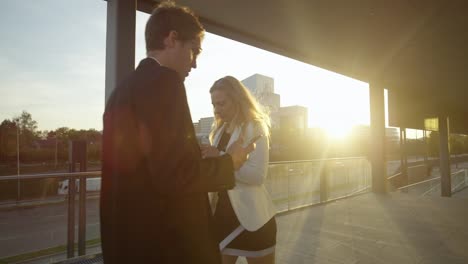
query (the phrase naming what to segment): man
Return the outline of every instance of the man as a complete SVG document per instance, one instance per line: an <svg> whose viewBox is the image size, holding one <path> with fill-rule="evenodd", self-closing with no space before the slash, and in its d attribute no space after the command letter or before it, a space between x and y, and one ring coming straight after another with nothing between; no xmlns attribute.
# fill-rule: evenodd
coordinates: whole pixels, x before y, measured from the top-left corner
<svg viewBox="0 0 468 264"><path fill-rule="evenodd" d="M196 68L196 58L200 51L204 30L197 18L189 9L166 3L158 7L148 20L145 33L148 58L142 60L136 70L114 90L107 103L104 118L103 165L101 200L101 235L104 260L106 264L121 263L221 263L218 246L210 228L212 218L206 193L234 187L234 170L241 166L254 146L242 147L242 142L237 142L227 151L227 155L218 158L202 159L190 115L183 81L192 68Z"/></svg>

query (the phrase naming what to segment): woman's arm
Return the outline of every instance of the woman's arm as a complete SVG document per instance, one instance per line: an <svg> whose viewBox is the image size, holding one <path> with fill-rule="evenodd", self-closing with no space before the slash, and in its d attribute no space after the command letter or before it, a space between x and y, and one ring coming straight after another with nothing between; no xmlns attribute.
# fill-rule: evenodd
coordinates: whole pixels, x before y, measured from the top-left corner
<svg viewBox="0 0 468 264"><path fill-rule="evenodd" d="M241 183L255 185L259 185L263 184L266 178L268 170L269 154L269 144L268 137L262 135L256 142L256 148L249 156L248 160L244 164L239 170L235 172L236 181ZM254 138L252 135L249 139Z"/></svg>

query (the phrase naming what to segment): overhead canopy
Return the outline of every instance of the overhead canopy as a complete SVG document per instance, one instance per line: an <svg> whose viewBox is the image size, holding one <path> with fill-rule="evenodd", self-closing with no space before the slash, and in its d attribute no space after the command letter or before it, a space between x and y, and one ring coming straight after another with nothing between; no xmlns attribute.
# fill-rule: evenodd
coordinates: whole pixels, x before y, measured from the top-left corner
<svg viewBox="0 0 468 264"><path fill-rule="evenodd" d="M243 0L230 1L226 0L178 0L178 4L189 6L197 13L208 31L354 78L370 83L377 82L389 90L389 111L390 125L423 129L425 118L448 115L452 132L468 134L468 0L363 0L359 1L317 0L257 0L253 1ZM147 0L139 0L138 9L149 13L157 1Z"/></svg>

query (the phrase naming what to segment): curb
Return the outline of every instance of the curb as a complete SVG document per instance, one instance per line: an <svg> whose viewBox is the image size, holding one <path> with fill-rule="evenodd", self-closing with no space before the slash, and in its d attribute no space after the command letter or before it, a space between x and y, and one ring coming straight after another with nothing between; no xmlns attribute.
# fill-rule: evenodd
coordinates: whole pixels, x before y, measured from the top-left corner
<svg viewBox="0 0 468 264"><path fill-rule="evenodd" d="M17 210L20 209L30 209L42 206L43 206L66 203L68 201L65 194L61 197L57 198L53 198L45 200L43 200L21 201L17 203L15 202L0 204L0 212L11 211ZM98 194L94 194L96 195L88 195L86 198L88 199L99 199L100 195ZM78 196L76 196L76 201L78 201Z"/></svg>

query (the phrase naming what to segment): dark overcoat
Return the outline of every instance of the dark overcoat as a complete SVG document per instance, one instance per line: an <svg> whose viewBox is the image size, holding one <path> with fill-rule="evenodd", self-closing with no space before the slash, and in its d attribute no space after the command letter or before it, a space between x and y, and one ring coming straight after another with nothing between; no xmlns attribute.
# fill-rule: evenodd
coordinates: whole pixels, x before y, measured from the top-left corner
<svg viewBox="0 0 468 264"><path fill-rule="evenodd" d="M212 219L206 192L233 188L234 184L234 171L230 155L225 155L217 158L201 159L200 152L190 114L183 82L176 72L160 65L154 59L148 58L141 61L136 70L113 91L107 103L104 115L102 184L100 213L101 217L101 235L104 260L106 264L121 263L221 263L220 255L212 228Z"/></svg>

